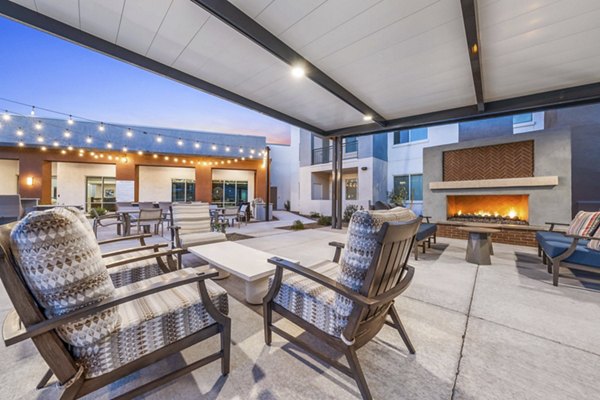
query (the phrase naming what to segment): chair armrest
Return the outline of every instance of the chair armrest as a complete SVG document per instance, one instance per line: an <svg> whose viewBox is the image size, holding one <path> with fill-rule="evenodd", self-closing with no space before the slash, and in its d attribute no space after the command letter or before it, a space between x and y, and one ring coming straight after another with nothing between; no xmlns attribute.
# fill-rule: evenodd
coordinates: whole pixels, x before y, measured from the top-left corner
<svg viewBox="0 0 600 400"><path fill-rule="evenodd" d="M365 307L370 307L378 303L377 302L347 288L334 280L315 271L287 260L277 257L268 258L268 262L277 266L277 267L292 271L322 285L336 292Z"/></svg>
<svg viewBox="0 0 600 400"><path fill-rule="evenodd" d="M139 235L135 235L122 237L100 241L98 241L98 244L101 245L105 244L112 243L129 240L138 239L142 239L147 238L153 236L150 234L141 234Z"/></svg>
<svg viewBox="0 0 600 400"><path fill-rule="evenodd" d="M553 231L555 226L567 226L571 225L569 223L553 222L545 222L545 224L550 225L549 231Z"/></svg>
<svg viewBox="0 0 600 400"><path fill-rule="evenodd" d="M158 243L154 244L131 248L117 250L110 252L104 253L102 254L102 258L110 257L123 254L140 251L154 249L152 250L157 250L160 248L168 247L168 243Z"/></svg>
<svg viewBox="0 0 600 400"><path fill-rule="evenodd" d="M336 263L338 263L341 257L341 250L345 248L345 244L339 242L333 241L328 243L330 244L328 245L336 247L335 253L332 261Z"/></svg>
<svg viewBox="0 0 600 400"><path fill-rule="evenodd" d="M399 283L393 288L389 290L384 293L373 298L376 302L384 304L393 300L406 290L411 282L414 276L414 267L407 265L406 268L406 274L401 279Z"/></svg>
<svg viewBox="0 0 600 400"><path fill-rule="evenodd" d="M167 229L169 229L173 231L177 231L181 229L181 227L179 226L168 226Z"/></svg>
<svg viewBox="0 0 600 400"><path fill-rule="evenodd" d="M595 238L591 236L572 235L565 234L564 236L566 237L575 239L580 240L598 240L598 238Z"/></svg>
<svg viewBox="0 0 600 400"><path fill-rule="evenodd" d="M184 253L184 250L180 248L176 248L166 251L156 252L146 255L128 258L116 261L115 262L106 264L106 268L111 268L139 261L166 256L176 255Z"/></svg>
<svg viewBox="0 0 600 400"><path fill-rule="evenodd" d="M27 339L35 337L59 327L67 323L72 322L84 317L133 300L176 287L198 282L218 276L218 272L212 268L204 272L199 272L195 275L190 277L176 277L166 281L157 282L146 287L137 289L123 294L106 299L96 304L76 310L70 313L63 315L54 317L33 325L27 328L24 333L10 338L5 338L6 347Z"/></svg>
<svg viewBox="0 0 600 400"><path fill-rule="evenodd" d="M426 220L426 223L430 223L430 219L432 218L431 216L427 216L423 215L422 218Z"/></svg>

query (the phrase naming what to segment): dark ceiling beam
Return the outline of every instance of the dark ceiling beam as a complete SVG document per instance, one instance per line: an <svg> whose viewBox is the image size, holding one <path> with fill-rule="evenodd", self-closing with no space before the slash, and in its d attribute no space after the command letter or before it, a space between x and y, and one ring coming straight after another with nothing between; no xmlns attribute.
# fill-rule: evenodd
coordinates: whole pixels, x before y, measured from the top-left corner
<svg viewBox="0 0 600 400"><path fill-rule="evenodd" d="M477 17L476 0L461 0L461 8L465 30L471 69L477 104L478 111L484 111L485 107L483 93L483 84L480 59L481 55L481 48L479 39Z"/></svg>
<svg viewBox="0 0 600 400"><path fill-rule="evenodd" d="M285 63L291 66L301 66L304 70L307 77L338 98L366 116L371 116L376 125L386 126L386 119L333 79L254 20L228 1L218 0L190 0L237 31Z"/></svg>
<svg viewBox="0 0 600 400"><path fill-rule="evenodd" d="M484 111L479 111L475 105L389 120L387 127L383 128L373 124L360 125L329 131L322 135L325 137L346 136L357 136L403 129L409 129L419 127L461 122L479 119L497 117L527 112L546 111L544 110L566 107L596 103L600 103L600 83L594 83L585 85L556 90L486 103Z"/></svg>
<svg viewBox="0 0 600 400"><path fill-rule="evenodd" d="M9 18L84 46L99 52L158 74L253 110L298 127L320 134L325 131L317 127L235 93L166 65L107 41L17 4L7 0L0 0L0 14Z"/></svg>

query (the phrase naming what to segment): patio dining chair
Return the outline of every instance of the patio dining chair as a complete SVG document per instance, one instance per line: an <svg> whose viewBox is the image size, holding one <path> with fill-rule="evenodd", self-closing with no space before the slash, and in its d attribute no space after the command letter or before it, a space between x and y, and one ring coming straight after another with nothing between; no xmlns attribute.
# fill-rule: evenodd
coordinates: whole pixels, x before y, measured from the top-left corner
<svg viewBox="0 0 600 400"><path fill-rule="evenodd" d="M97 237L99 227L116 226L117 235L125 234L126 229L124 220L121 214L115 213L108 213L103 215L99 215L96 209L92 208L90 211L90 214L93 218L93 223L92 227L94 235Z"/></svg>
<svg viewBox="0 0 600 400"><path fill-rule="evenodd" d="M145 233L152 232L158 236L159 226L161 229L161 236L164 235L164 221L162 215L162 210L158 208L140 208L139 214L136 219L137 225L137 233L139 234L142 229Z"/></svg>
<svg viewBox="0 0 600 400"><path fill-rule="evenodd" d="M394 300L409 286L414 274L414 268L407 264L421 219L416 217L412 211L401 208L382 211L358 211L353 214L348 230L347 245L331 242L337 249L333 262L325 262L311 269L277 257L271 258L269 262L276 265L276 270L263 304L265 339L267 345L271 344L274 332L354 379L364 399L372 399L371 394L355 351L374 338L386 323L397 330L411 354L416 352L394 306ZM348 367L320 351L318 345L305 343L299 336L292 335L272 324L274 311L308 332L322 344L336 350L345 356ZM340 258L344 247L344 256Z"/></svg>
<svg viewBox="0 0 600 400"><path fill-rule="evenodd" d="M89 229L72 213L63 208L29 214L21 222L0 226L0 278L15 309L8 313L3 325L4 341L7 346L31 339L50 369L37 387L43 387L54 374L63 389L61 399L75 399L93 392L158 361L213 336L221 336L220 348L212 354L142 385L124 394L121 398L132 398L173 380L203 365L220 360L222 375L229 373L230 319L226 316L228 309L227 293L208 279L217 275L216 271L201 272L191 268L170 273L115 289L108 277L108 270L101 257L98 245ZM163 253L174 254L181 250L173 249Z"/></svg>
<svg viewBox="0 0 600 400"><path fill-rule="evenodd" d="M248 205L246 204L242 204L239 209L237 215L238 227L241 227L241 223L243 220L247 226L248 222Z"/></svg>
<svg viewBox="0 0 600 400"><path fill-rule="evenodd" d="M3 224L19 220L23 216L24 212L21 201L21 197L17 194L18 195L0 195L0 224Z"/></svg>

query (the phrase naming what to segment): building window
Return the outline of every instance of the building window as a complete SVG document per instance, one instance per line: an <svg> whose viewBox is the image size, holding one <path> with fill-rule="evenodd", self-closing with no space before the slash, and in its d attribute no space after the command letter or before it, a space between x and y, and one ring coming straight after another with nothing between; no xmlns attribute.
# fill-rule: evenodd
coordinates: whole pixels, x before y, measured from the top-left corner
<svg viewBox="0 0 600 400"><path fill-rule="evenodd" d="M212 182L212 203L222 207L232 206L236 206L241 203L248 202L248 181L232 181L216 180Z"/></svg>
<svg viewBox="0 0 600 400"><path fill-rule="evenodd" d="M393 132L393 144L395 145L427 140L428 138L428 128L417 128L415 129L396 131Z"/></svg>
<svg viewBox="0 0 600 400"><path fill-rule="evenodd" d="M531 113L527 113L525 114L514 115L513 117L513 125L534 123L533 122L533 114Z"/></svg>
<svg viewBox="0 0 600 400"><path fill-rule="evenodd" d="M356 178L347 178L349 179L345 179L345 199L348 200L357 200L358 198L357 191L358 187Z"/></svg>
<svg viewBox="0 0 600 400"><path fill-rule="evenodd" d="M114 177L86 177L86 210L88 211L94 208L102 208L108 211L116 211L116 196L115 198L116 180Z"/></svg>
<svg viewBox="0 0 600 400"><path fill-rule="evenodd" d="M57 176L55 175L54 174L51 178L51 204L57 204Z"/></svg>
<svg viewBox="0 0 600 400"><path fill-rule="evenodd" d="M172 179L172 202L186 202L195 201L195 180L177 179Z"/></svg>
<svg viewBox="0 0 600 400"><path fill-rule="evenodd" d="M412 175L408 175L394 176L394 194L403 194L406 200L411 201L423 201L423 174L414 174Z"/></svg>
<svg viewBox="0 0 600 400"><path fill-rule="evenodd" d="M344 143L343 142L344 148L344 152L347 153L353 153L357 152L358 148L358 138L354 137L349 137L351 138L345 138L343 139Z"/></svg>

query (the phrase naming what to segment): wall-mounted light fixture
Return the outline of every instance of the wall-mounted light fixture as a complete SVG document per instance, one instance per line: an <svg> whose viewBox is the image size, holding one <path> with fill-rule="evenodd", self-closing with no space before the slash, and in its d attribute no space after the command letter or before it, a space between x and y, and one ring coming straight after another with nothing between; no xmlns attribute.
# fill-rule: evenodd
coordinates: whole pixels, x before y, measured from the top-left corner
<svg viewBox="0 0 600 400"><path fill-rule="evenodd" d="M368 168L365 166L361 167L362 172L363 171L366 171Z"/></svg>
<svg viewBox="0 0 600 400"><path fill-rule="evenodd" d="M26 185L29 186L33 186L33 178L32 176L28 176L27 178L26 176Z"/></svg>

